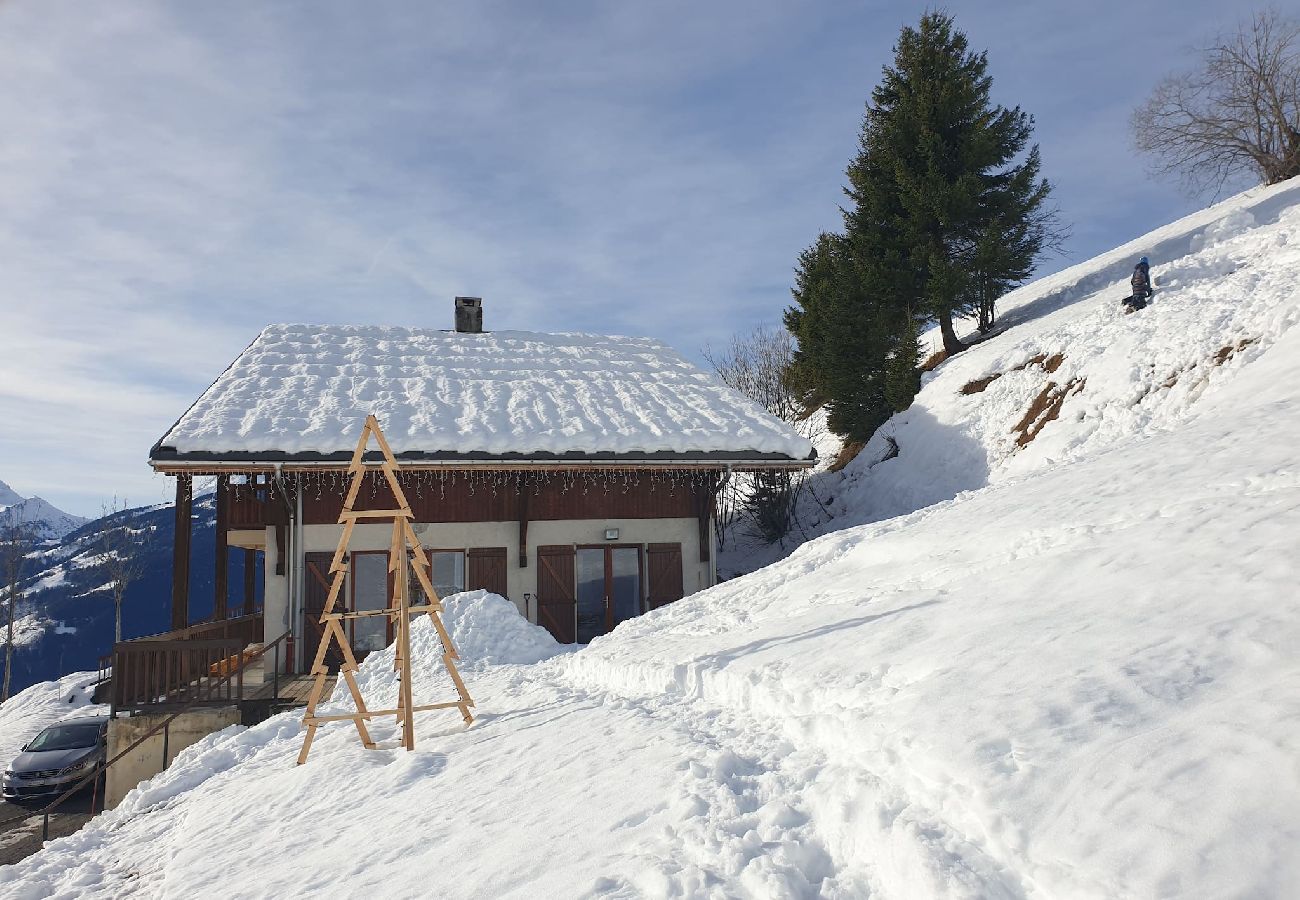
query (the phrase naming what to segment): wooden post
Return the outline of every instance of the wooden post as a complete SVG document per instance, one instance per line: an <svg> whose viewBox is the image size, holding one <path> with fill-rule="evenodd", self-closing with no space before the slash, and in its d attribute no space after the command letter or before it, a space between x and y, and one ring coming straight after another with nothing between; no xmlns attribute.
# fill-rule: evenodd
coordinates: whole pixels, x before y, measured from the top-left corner
<svg viewBox="0 0 1300 900"><path fill-rule="evenodd" d="M188 601L192 523L191 513L192 495L192 477L187 474L176 475L176 489L172 594L172 630L179 630L187 627L189 623Z"/></svg>
<svg viewBox="0 0 1300 900"><path fill-rule="evenodd" d="M243 556L244 582L244 601L242 614L246 616L251 615L255 612L256 580L257 572L257 551L253 549L245 549Z"/></svg>
<svg viewBox="0 0 1300 900"><path fill-rule="evenodd" d="M712 488L708 483L697 485L696 492L698 533L699 537L699 562L710 562L711 544L710 524L713 512L714 500L714 493Z"/></svg>
<svg viewBox="0 0 1300 900"><path fill-rule="evenodd" d="M519 567L525 569L528 565L527 538L529 522L528 517L528 486L526 481L520 492L518 503L519 515Z"/></svg>
<svg viewBox="0 0 1300 900"><path fill-rule="evenodd" d="M217 478L215 500L216 507L215 526L215 542L214 605L213 620L221 620L227 618L228 594L229 558L228 549L229 475L219 475Z"/></svg>

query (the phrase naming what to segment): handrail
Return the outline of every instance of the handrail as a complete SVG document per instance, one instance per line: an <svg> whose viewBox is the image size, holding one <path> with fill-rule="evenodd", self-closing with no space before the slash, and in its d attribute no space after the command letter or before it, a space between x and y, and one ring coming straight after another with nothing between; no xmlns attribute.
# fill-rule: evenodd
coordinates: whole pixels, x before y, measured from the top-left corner
<svg viewBox="0 0 1300 900"><path fill-rule="evenodd" d="M179 716L187 711L198 701L196 697L171 714L111 759L103 761L94 769L44 808L33 813L11 817L0 821L0 826L13 822L29 819L39 815L44 816L42 840L48 840L50 812L72 795L86 786L91 779L96 779L112 765L169 725ZM237 675L241 675L246 667L263 656L271 647L276 647L278 656L278 645L291 635L291 631L287 631L244 659L241 664L218 682L218 687ZM278 673L276 673L276 687L274 692L278 695ZM167 761L164 754L163 764L166 769ZM94 812L92 803L92 816Z"/></svg>
<svg viewBox="0 0 1300 900"><path fill-rule="evenodd" d="M187 627L153 635L146 635L121 641L116 643L141 644L158 641L189 640L191 635L203 633L213 630L224 630L233 624L238 625L264 616L262 611L258 611L251 614L212 620L196 623Z"/></svg>

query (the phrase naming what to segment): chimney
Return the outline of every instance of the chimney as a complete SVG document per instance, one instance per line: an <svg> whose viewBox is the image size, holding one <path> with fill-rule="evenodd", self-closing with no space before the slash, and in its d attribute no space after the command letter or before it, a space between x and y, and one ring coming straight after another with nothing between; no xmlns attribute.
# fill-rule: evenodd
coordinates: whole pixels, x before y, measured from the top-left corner
<svg viewBox="0 0 1300 900"><path fill-rule="evenodd" d="M455 332L475 334L482 333L482 298L456 296L455 301Z"/></svg>

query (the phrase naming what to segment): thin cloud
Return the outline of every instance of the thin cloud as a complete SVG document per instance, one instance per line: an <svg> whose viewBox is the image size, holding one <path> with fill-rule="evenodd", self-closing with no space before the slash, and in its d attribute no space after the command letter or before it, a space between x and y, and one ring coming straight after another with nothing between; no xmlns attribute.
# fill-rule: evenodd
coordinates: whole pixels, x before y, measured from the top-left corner
<svg viewBox="0 0 1300 900"><path fill-rule="evenodd" d="M0 7L0 114L0 336L0 479L85 515L114 493L158 500L160 484L143 463L148 447L267 321L302 321L448 325L452 294L482 294L489 328L650 333L690 354L758 321L778 321L799 250L838 220L844 166L853 152L863 106L902 23L916 20L922 4L670 3L541 6L519 2L357 4L349 2L178 4L14 1ZM1075 253L1091 253L1131 236L1134 222L1182 211L1182 198L1165 201L1127 149L1127 107L1168 61L1148 60L1157 21L1178 18L1177 39L1223 15L1209 3L1052 10L1024 3L956 13L975 45L988 47L1000 98L1038 114L1047 175L1058 181L1065 218L1089 223L1076 231Z"/></svg>

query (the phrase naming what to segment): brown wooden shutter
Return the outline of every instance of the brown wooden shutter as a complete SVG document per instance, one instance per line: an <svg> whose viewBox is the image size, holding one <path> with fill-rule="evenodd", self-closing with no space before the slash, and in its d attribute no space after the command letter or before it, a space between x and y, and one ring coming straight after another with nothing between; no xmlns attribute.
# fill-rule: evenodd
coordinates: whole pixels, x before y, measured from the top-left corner
<svg viewBox="0 0 1300 900"><path fill-rule="evenodd" d="M493 548L474 548L467 551L466 590L484 589L502 596L507 596L507 550L504 546Z"/></svg>
<svg viewBox="0 0 1300 900"><path fill-rule="evenodd" d="M324 630L319 620L327 600L332 577L328 570L334 554L330 552L309 552L304 554L304 595L303 618L304 659L312 660L324 634ZM342 661L342 656L336 645L331 644L325 663L328 669L335 672ZM336 606L336 610L348 605L346 596L341 596Z"/></svg>
<svg viewBox="0 0 1300 900"><path fill-rule="evenodd" d="M678 543L648 544L646 553L648 573L648 606L653 609L679 599L683 596L683 572L682 545Z"/></svg>
<svg viewBox="0 0 1300 900"><path fill-rule="evenodd" d="M537 591L538 623L546 627L560 643L574 643L576 639L576 629L575 548L569 545L544 545L537 548Z"/></svg>

